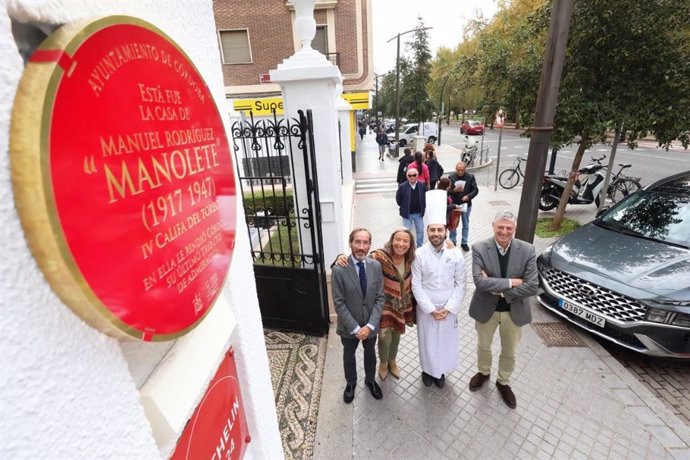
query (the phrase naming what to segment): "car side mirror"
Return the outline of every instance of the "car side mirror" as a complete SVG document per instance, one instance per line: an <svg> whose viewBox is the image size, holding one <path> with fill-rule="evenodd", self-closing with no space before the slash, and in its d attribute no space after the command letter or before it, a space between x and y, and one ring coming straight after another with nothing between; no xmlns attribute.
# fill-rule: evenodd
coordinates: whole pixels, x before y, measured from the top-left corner
<svg viewBox="0 0 690 460"><path fill-rule="evenodd" d="M605 213L610 209L610 206L605 206L598 210L595 217L598 218Z"/></svg>

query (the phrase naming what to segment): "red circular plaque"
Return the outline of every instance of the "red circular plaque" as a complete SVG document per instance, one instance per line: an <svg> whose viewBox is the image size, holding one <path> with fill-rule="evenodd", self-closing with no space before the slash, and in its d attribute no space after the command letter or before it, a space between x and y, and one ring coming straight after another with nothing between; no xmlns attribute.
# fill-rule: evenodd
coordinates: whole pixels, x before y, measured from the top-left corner
<svg viewBox="0 0 690 460"><path fill-rule="evenodd" d="M47 39L31 58L18 93L12 127L13 180L20 217L35 256L54 290L89 323L113 335L125 334L145 340L170 340L190 330L207 314L221 290L230 263L235 234L236 190L228 143L223 122L208 87L189 58L171 39L152 25L132 17L116 16L64 27ZM27 170L38 166L36 174Z"/></svg>

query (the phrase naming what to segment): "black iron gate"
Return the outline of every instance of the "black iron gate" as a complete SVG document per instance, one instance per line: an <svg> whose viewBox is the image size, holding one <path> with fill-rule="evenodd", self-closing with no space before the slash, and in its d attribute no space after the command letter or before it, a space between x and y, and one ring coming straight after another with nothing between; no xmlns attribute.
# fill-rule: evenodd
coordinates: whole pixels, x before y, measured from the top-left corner
<svg viewBox="0 0 690 460"><path fill-rule="evenodd" d="M317 173L315 159L312 115L310 110L305 113L299 110L299 119L278 118L274 112L271 118L255 120L253 115L232 125L234 151L254 266L258 297L264 326L316 335L324 335L328 328L328 309Z"/></svg>

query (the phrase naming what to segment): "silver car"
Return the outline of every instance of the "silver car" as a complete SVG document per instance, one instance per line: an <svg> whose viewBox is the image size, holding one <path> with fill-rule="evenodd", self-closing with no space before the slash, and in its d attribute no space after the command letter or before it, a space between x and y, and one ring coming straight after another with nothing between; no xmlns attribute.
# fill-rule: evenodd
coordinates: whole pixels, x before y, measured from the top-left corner
<svg viewBox="0 0 690 460"><path fill-rule="evenodd" d="M541 288L538 297L541 304L571 322L595 334L625 347L648 355L685 358L690 359L690 170L661 180L628 197L603 213L595 220L564 237L546 249L537 259Z"/></svg>

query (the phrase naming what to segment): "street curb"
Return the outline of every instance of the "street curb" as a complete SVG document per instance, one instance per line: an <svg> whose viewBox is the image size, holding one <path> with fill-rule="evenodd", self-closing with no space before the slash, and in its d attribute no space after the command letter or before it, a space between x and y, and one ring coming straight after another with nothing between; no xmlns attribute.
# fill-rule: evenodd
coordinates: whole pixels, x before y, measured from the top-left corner
<svg viewBox="0 0 690 460"><path fill-rule="evenodd" d="M466 169L470 172L472 172L484 169L492 165L493 161L490 157L489 160L485 163L481 165L477 166L469 167Z"/></svg>

